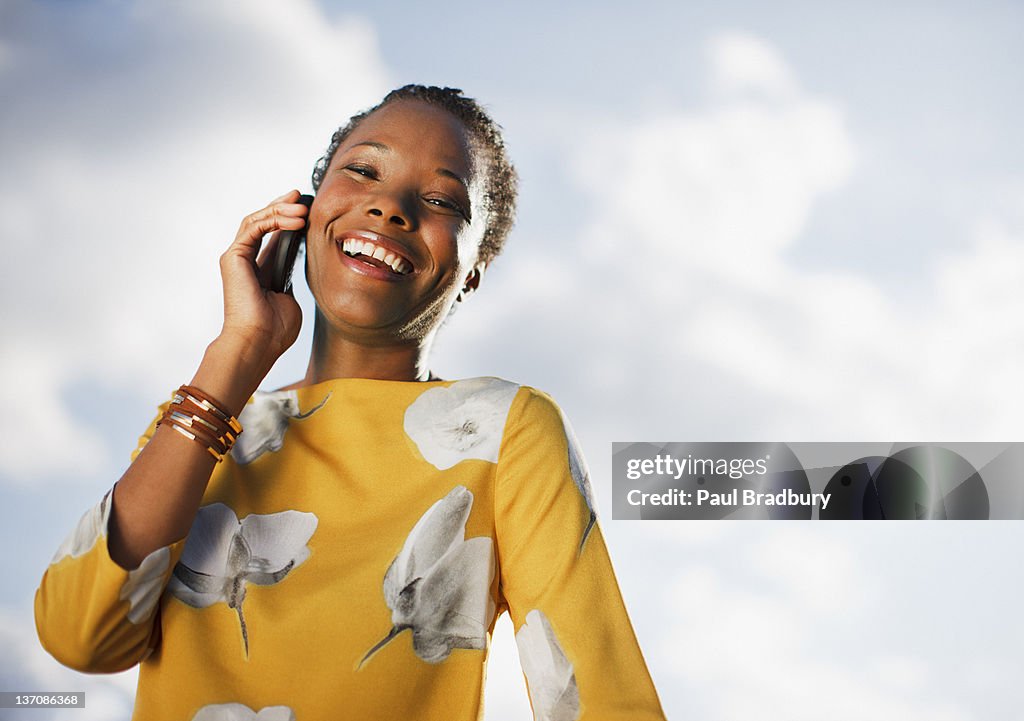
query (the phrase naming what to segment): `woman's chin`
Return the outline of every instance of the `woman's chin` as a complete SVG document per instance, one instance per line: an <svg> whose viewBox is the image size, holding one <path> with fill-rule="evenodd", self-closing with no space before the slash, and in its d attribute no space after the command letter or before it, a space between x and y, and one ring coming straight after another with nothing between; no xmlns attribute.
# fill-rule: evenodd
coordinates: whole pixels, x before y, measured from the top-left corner
<svg viewBox="0 0 1024 721"><path fill-rule="evenodd" d="M429 325L422 316L412 316L396 312L389 313L379 306L372 307L347 307L334 309L318 307L318 320L326 325L333 335L348 338L361 342L371 342L376 345L383 345L391 343L402 344L424 337L430 333Z"/></svg>
<svg viewBox="0 0 1024 721"><path fill-rule="evenodd" d="M453 301L447 297L436 297L424 306L413 308L392 298L383 299L364 294L345 293L317 300L318 323L323 323L335 333L365 342L372 341L383 344L390 342L401 344L432 337L448 313Z"/></svg>

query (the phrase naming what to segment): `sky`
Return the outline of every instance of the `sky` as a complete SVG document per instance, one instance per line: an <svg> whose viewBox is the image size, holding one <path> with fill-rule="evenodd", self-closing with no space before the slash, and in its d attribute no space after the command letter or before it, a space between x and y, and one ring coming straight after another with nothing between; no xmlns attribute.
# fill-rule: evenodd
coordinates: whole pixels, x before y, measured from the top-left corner
<svg viewBox="0 0 1024 721"><path fill-rule="evenodd" d="M119 476L157 405L192 372L221 323L217 260L243 216L294 186L308 191L311 167L343 120L407 81L455 86L482 100L502 126L522 180L518 222L505 252L439 337L432 368L444 378L498 375L549 391L570 417L590 464L602 523L634 626L669 719L1015 719L1024 632L1017 618L1024 571L1007 560L1024 538L1019 522L882 523L617 521L611 518L610 444L614 441L1020 441L1024 356L1024 118L1024 6L1014 2L784 2L431 4L315 2L0 2L0 216L6 221L0 377L4 377L0 459L0 690L87 690L88 708L31 718L89 720L127 718L135 676L85 677L63 669L37 646L31 615L33 590L59 542ZM501 620L494 640L485 719L496 721L530 718L508 619ZM274 389L303 375L310 342L310 323L263 384ZM297 288L307 320L313 313L307 289Z"/></svg>

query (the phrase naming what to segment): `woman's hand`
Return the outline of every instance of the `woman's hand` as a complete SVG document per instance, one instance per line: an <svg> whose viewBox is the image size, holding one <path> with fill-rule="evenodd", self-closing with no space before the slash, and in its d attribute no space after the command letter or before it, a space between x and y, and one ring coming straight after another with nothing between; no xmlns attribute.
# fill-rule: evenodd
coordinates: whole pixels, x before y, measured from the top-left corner
<svg viewBox="0 0 1024 721"><path fill-rule="evenodd" d="M296 341L301 324L301 310L290 293L277 293L267 289L272 270L269 266L274 255L281 231L302 230L308 210L307 206L297 202L300 194L298 190L292 190L270 202L266 207L245 217L232 244L220 258L224 297L224 323L220 338L236 341L262 357L267 369ZM260 253L261 240L268 232L273 234Z"/></svg>

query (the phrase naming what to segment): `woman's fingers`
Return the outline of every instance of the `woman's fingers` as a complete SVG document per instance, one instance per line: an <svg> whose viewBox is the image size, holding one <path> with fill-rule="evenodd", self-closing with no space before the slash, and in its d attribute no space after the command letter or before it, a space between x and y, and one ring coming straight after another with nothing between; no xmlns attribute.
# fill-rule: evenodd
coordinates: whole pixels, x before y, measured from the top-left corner
<svg viewBox="0 0 1024 721"><path fill-rule="evenodd" d="M296 189L292 189L272 200L270 204L280 201L284 201L290 196L294 197L298 197L299 191Z"/></svg>
<svg viewBox="0 0 1024 721"><path fill-rule="evenodd" d="M303 227L308 209L304 204L287 201L290 195L298 199L298 191L293 191L280 199L277 199L264 208L245 217L240 226L233 246L249 252L254 259L264 235L275 230L299 230Z"/></svg>
<svg viewBox="0 0 1024 721"><path fill-rule="evenodd" d="M282 215L277 225L281 228L270 233L258 255L256 262L258 279L261 287L274 289L275 285L280 281L275 277L278 272L275 261L280 252L285 252L294 260L296 251L293 246L298 240L296 236L305 229L311 198L307 196L299 196L299 203L287 203L279 206ZM294 250L284 251L279 247L283 244L288 244ZM295 220L301 221L300 227L294 229ZM286 197L289 202L292 198L293 194L289 193ZM298 212L297 219L293 214Z"/></svg>
<svg viewBox="0 0 1024 721"><path fill-rule="evenodd" d="M299 190L293 190L271 201L266 207L248 215L242 220L234 241L220 258L222 271L237 267L239 258L255 270L257 263L257 257L265 234L281 230L301 230L305 225L308 208L303 203L292 202L299 198ZM268 251L264 250L260 257L260 263L265 258Z"/></svg>
<svg viewBox="0 0 1024 721"><path fill-rule="evenodd" d="M230 307L234 311L241 311L244 306L254 310L260 302L262 284L268 280L260 277L260 264L268 261L276 245L276 240L268 244L263 253L259 253L265 234L281 231L295 231L303 229L308 209L305 204L294 202L300 198L299 190L292 190L273 200L265 207L246 216L242 221L235 239L221 257L220 262L226 308Z"/></svg>

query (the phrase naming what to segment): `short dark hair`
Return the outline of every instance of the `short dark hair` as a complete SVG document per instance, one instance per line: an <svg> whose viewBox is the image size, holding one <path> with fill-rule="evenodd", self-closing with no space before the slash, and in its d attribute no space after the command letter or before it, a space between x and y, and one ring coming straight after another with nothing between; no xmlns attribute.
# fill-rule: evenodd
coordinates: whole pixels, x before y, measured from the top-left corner
<svg viewBox="0 0 1024 721"><path fill-rule="evenodd" d="M460 89L409 84L389 92L380 103L351 117L346 124L336 130L326 151L317 162L312 173L313 190L318 190L336 150L349 134L369 115L392 102L403 100L418 100L446 110L461 121L478 144L487 162L488 174L485 189L485 202L489 216L481 243L479 259L487 264L500 253L514 222L518 176L507 155L501 128L475 99L465 96Z"/></svg>

